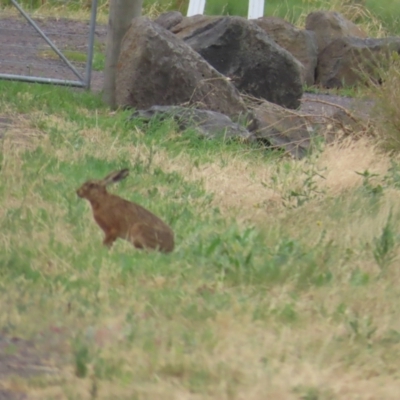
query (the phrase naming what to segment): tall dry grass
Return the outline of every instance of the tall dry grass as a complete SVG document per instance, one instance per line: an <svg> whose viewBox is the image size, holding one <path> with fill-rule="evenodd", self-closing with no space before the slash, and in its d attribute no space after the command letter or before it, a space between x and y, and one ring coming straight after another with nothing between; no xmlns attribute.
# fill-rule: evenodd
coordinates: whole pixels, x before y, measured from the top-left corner
<svg viewBox="0 0 400 400"><path fill-rule="evenodd" d="M398 153L400 149L400 113L398 105L399 104L400 82L400 60L398 54L392 53L391 57L386 65L380 69L379 74L381 78L381 82L373 84L368 93L369 96L375 99L375 106L373 111L373 115L380 142L386 150Z"/></svg>

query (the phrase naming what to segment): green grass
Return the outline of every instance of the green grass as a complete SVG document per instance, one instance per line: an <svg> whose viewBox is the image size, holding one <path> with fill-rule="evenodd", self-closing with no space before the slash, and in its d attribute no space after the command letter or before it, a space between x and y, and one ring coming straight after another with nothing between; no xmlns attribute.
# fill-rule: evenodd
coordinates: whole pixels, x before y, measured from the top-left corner
<svg viewBox="0 0 400 400"><path fill-rule="evenodd" d="M265 16L275 15L303 27L305 17L308 13L317 9L333 9L343 13L357 23L362 25L372 36L382 34L383 31L392 35L400 35L399 20L400 0L367 0L363 1L329 0L266 0L265 5ZM37 10L39 7L42 13L53 13L59 10L64 17L67 10L74 15L82 17L82 13L88 13L92 2L85 0L72 0L64 4L56 0L23 0L19 3L28 10ZM248 4L246 0L207 0L206 5L206 14L215 15L221 14L247 16ZM159 0L155 2L151 0L143 0L143 7L144 13L153 17L166 10L178 10L185 14L190 0ZM108 0L99 0L99 21L107 22ZM0 8L10 7L10 2L6 0L0 0Z"/></svg>
<svg viewBox="0 0 400 400"><path fill-rule="evenodd" d="M85 64L87 60L87 53L80 52L72 50L64 50L63 53L66 58L70 61L76 64L76 63ZM104 68L105 58L105 54L95 51L93 55L93 62L92 67L94 71L102 71ZM46 59L53 59L58 60L59 56L52 51L43 51L39 53L39 57Z"/></svg>
<svg viewBox="0 0 400 400"><path fill-rule="evenodd" d="M110 114L96 94L64 88L0 81L0 104L2 113L13 120L13 126L1 141L0 166L0 334L32 340L41 359L51 358L58 373L33 377L1 376L3 387L34 394L42 399L116 398L120 399L229 398L264 399L365 398L372 393L378 398L395 399L399 390L397 366L399 349L398 272L400 208L398 202L400 163L395 157L391 162L368 141L330 146L299 162L259 147L249 147L234 141L202 140L189 131L180 134L172 121L152 121L148 126L137 120L129 121L127 110ZM124 241L117 241L110 251L101 246L102 232L93 220L89 205L74 192L88 178L101 178L113 169L129 167L131 176L109 190L149 208L172 226L176 236L176 250L168 255L140 252Z"/></svg>
<svg viewBox="0 0 400 400"><path fill-rule="evenodd" d="M179 132L173 121L129 121L130 111L109 112L97 94L57 87L0 81L0 116L12 119L12 125L0 140L0 337L19 337L33 342L37 360L46 360L50 373L0 375L0 386L14 392L24 392L42 399L267 399L397 399L400 390L398 368L400 337L398 302L399 295L400 215L400 160L398 156L398 65L395 57L381 87L372 88L369 96L378 99L375 133L393 153L383 153L375 139L345 140L318 150L302 161L295 161L260 146L248 146L236 141L204 140L191 131ZM130 168L130 177L109 190L144 206L163 218L175 231L176 249L169 255L137 251L127 242L117 241L110 251L101 246L102 232L94 222L89 205L74 192L88 178L100 178L118 168ZM316 2L279 2L267 1L266 13L280 15L298 23ZM398 2L365 2L382 19L385 28L395 34ZM18 342L12 342L0 356L18 355L36 372L40 363L20 354ZM247 6L242 2L231 2L225 13L245 15ZM145 4L147 10L178 8L178 4ZM95 48L95 69L103 69L102 49ZM207 13L218 13L223 4L209 1ZM74 61L83 61L81 53L72 51L68 56ZM357 96L355 89L344 89L340 94ZM376 21L360 21L372 24L379 31Z"/></svg>
<svg viewBox="0 0 400 400"><path fill-rule="evenodd" d="M104 55L105 46L98 42L94 46L94 51L93 56L92 67L94 71L101 71L104 69L105 59L105 53ZM75 64L80 63L78 64L84 65L86 64L88 55L87 52L83 52L70 49L64 49L63 52L64 55L67 59ZM38 57L45 59L50 59L59 60L59 56L52 50L45 50L38 53Z"/></svg>
<svg viewBox="0 0 400 400"><path fill-rule="evenodd" d="M367 17L363 17L363 13L354 12L355 6L362 4L361 10L365 9L370 11L371 15L377 18L386 30L392 34L399 34L399 20L400 0L365 0L364 2L350 1L346 2L342 0L330 1L332 0L288 0L284 1L278 0L266 0L264 10L264 15L268 16L272 15L284 18L296 24L300 21L303 22L304 18L308 13L317 9L334 9L359 16L357 17L355 23L369 22ZM219 0L211 0L206 3L206 14L218 15L222 14L247 16L248 6L248 2L240 0L233 1ZM176 5L166 2L160 1L159 3L164 7L170 4L172 9ZM189 2L182 2L182 11L186 12L186 6ZM151 5L145 1L145 4Z"/></svg>
<svg viewBox="0 0 400 400"><path fill-rule="evenodd" d="M393 33L399 33L398 22L398 15L400 7L400 0L367 0L363 1L325 0L266 0L264 9L265 15L275 15L295 22L305 14L313 10L319 9L344 8L353 8L360 4L372 13L376 17L381 20L386 29ZM248 6L248 2L241 0L208 0L206 3L206 13L214 15L225 14L247 16ZM184 13L186 13L189 1L187 0L178 0L174 1L168 0L158 0L158 9L178 9ZM150 0L144 0L144 9L154 9L154 2Z"/></svg>

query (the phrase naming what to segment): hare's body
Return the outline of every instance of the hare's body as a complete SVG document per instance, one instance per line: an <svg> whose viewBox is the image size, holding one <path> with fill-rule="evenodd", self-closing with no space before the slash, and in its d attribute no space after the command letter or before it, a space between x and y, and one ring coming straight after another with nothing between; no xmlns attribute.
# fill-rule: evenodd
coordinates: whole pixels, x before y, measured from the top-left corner
<svg viewBox="0 0 400 400"><path fill-rule="evenodd" d="M126 177L128 173L126 169L109 175L101 181L86 181L77 191L78 196L85 198L90 202L92 208L94 219L104 232L105 236L103 244L110 247L117 238L128 240L137 248L144 249L155 249L165 252L169 252L173 250L174 246L174 235L172 229L158 217L143 207L135 203L126 200L116 195L108 193L106 189L107 184L118 181Z"/></svg>

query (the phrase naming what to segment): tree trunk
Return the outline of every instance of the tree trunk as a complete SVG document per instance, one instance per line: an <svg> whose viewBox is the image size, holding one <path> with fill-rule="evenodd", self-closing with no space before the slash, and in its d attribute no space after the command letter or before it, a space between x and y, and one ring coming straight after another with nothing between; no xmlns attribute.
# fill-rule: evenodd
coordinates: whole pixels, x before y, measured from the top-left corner
<svg viewBox="0 0 400 400"><path fill-rule="evenodd" d="M141 16L142 6L143 0L111 0L110 4L108 28L106 42L106 52L104 76L103 99L111 108L116 108L115 82L117 66L122 40L130 25L132 19Z"/></svg>

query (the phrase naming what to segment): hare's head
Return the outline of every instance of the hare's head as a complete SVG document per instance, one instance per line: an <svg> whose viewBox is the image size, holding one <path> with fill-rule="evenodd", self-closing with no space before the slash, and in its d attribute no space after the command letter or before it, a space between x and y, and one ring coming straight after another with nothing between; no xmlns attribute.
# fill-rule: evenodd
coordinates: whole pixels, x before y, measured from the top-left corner
<svg viewBox="0 0 400 400"><path fill-rule="evenodd" d="M79 197L88 199L89 200L93 200L107 193L106 188L107 185L117 182L127 177L129 173L129 169L124 169L119 171L115 171L111 173L101 180L90 180L85 182L76 192Z"/></svg>

